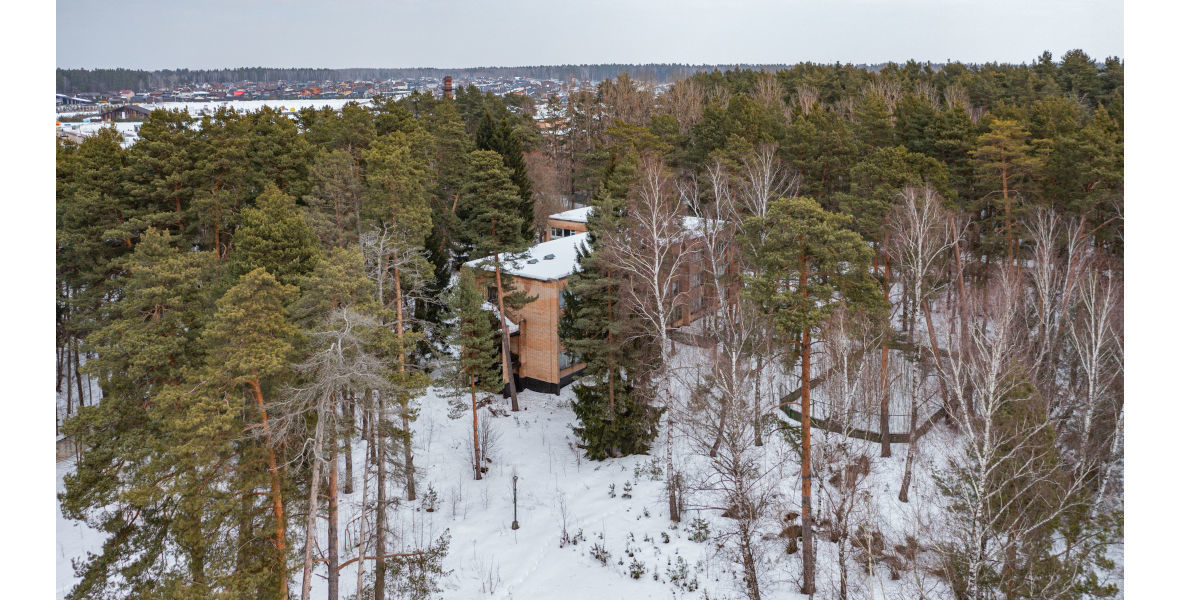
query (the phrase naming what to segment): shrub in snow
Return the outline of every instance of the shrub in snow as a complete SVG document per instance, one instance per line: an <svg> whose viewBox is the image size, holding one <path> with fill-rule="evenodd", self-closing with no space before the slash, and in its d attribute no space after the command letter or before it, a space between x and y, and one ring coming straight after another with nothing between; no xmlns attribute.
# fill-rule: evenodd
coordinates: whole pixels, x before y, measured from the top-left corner
<svg viewBox="0 0 1180 600"><path fill-rule="evenodd" d="M707 521L699 517L695 517L689 525L689 540L700 543L708 540L710 532L709 525Z"/></svg>
<svg viewBox="0 0 1180 600"><path fill-rule="evenodd" d="M687 561L682 556L677 556L674 566L669 559L669 566L666 570L666 578L676 587L689 592L694 591L698 588L699 582L695 576L690 577L689 569Z"/></svg>
<svg viewBox="0 0 1180 600"><path fill-rule="evenodd" d="M438 494L431 484L429 485L427 490L422 499L422 508L427 512L435 512L438 501Z"/></svg>
<svg viewBox="0 0 1180 600"><path fill-rule="evenodd" d="M563 547L567 545L577 545L579 541L585 541L583 532L580 528L575 535L571 536L569 535L568 531L563 530L563 532L559 542L559 547Z"/></svg>
<svg viewBox="0 0 1180 600"><path fill-rule="evenodd" d="M661 530L660 536L661 534L662 541L665 545L666 544L670 543L670 539L669 535L665 532Z"/></svg>
<svg viewBox="0 0 1180 600"><path fill-rule="evenodd" d="M610 558L610 553L600 544L596 543L591 547L590 555L597 560L602 563L603 566L606 566Z"/></svg>
<svg viewBox="0 0 1180 600"><path fill-rule="evenodd" d="M616 484L613 483L609 484L609 486L608 497L612 498L616 497L615 489L615 485Z"/></svg>
<svg viewBox="0 0 1180 600"><path fill-rule="evenodd" d="M640 464L636 465L633 470L633 476L637 479L645 477L653 481L662 479L663 475L663 469L658 458L652 457L648 463Z"/></svg>
<svg viewBox="0 0 1180 600"><path fill-rule="evenodd" d="M629 480L624 483L623 490L622 498L629 499L633 497L631 493L633 489L631 482Z"/></svg>
<svg viewBox="0 0 1180 600"><path fill-rule="evenodd" d="M646 565L636 558L629 564L629 574L634 579L640 579L646 571Z"/></svg>
<svg viewBox="0 0 1180 600"><path fill-rule="evenodd" d="M442 569L442 562L448 551L450 540L449 528L432 544L422 551L401 556L396 556L386 561L389 595L393 597L426 600L442 591L438 584L439 580L448 577L452 571Z"/></svg>

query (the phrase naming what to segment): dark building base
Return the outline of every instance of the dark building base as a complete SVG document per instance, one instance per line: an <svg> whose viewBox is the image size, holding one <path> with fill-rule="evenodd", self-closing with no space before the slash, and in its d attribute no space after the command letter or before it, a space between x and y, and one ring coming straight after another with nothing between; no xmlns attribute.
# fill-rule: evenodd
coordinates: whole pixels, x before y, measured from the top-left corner
<svg viewBox="0 0 1180 600"><path fill-rule="evenodd" d="M581 369L564 377L557 383L549 382L529 377L522 378L514 374L514 379L518 390L525 389L553 395L560 394L561 389L568 385L582 373ZM510 396L507 384L502 391L502 396L506 398Z"/></svg>

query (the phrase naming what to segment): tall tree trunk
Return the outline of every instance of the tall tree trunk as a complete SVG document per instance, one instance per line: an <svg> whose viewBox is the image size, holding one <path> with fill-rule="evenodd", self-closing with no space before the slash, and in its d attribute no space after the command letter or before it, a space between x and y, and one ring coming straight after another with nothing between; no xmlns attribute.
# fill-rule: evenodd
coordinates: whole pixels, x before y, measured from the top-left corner
<svg viewBox="0 0 1180 600"><path fill-rule="evenodd" d="M723 438L730 403L729 399L725 399L722 405L717 426L717 430L715 438L709 452L709 457L712 458L716 457L718 450Z"/></svg>
<svg viewBox="0 0 1180 600"><path fill-rule="evenodd" d="M376 443L377 486L375 540L375 554L377 558L375 566L374 600L385 600L385 589L386 565L383 558L385 553L386 511L386 455L385 451L383 425L384 399L378 394L377 401L377 408L373 425L372 435Z"/></svg>
<svg viewBox="0 0 1180 600"><path fill-rule="evenodd" d="M65 417L67 418L71 416L73 412L73 385L70 371L71 369L71 363L68 356L69 352L69 343L67 340L66 347L62 350L66 353L65 366L65 370L67 409Z"/></svg>
<svg viewBox="0 0 1180 600"><path fill-rule="evenodd" d="M801 592L807 594L815 594L815 548L813 539L811 502L812 498L811 465L811 424L810 420L811 398L811 342L810 329L804 326L802 334L800 418L801 428L801 478L802 484L801 517L803 545L803 581ZM809 271L808 265L805 260L800 260L801 266L799 287L806 302Z"/></svg>
<svg viewBox="0 0 1180 600"><path fill-rule="evenodd" d="M323 401L321 400L318 412L320 418L316 428L313 455L312 475L308 495L308 509L304 553L304 560L301 591L301 600L310 600L314 561L314 549L316 537L320 489L321 469L321 457L323 449Z"/></svg>
<svg viewBox="0 0 1180 600"><path fill-rule="evenodd" d="M273 514L276 522L276 529L274 539L276 554L276 568L279 573L279 599L287 600L289 592L287 584L286 553L286 530L285 513L281 485L281 480L274 443L269 425L268 416L259 380L255 379L248 382L253 394L261 416L261 427L263 431L267 465L271 481L271 497Z"/></svg>
<svg viewBox="0 0 1180 600"><path fill-rule="evenodd" d="M1001 168L1002 191L1004 206L1005 217L1005 222L1004 226L1007 245L1007 266L1011 268L1014 255L1014 242L1012 234L1012 225L1011 202L1008 185L1008 169L1006 165Z"/></svg>
<svg viewBox="0 0 1180 600"><path fill-rule="evenodd" d="M923 358L922 348L914 331L916 327L916 312L911 312L910 335L910 343L915 349L915 361L911 368L910 411L910 430L907 437L907 454L902 483L898 498L902 502L908 502L908 493L912 478L912 468L916 453L916 448L918 417L919 374ZM919 292L921 287L915 284L915 297ZM916 296L911 303L917 305ZM918 310L915 306L914 311Z"/></svg>
<svg viewBox="0 0 1180 600"><path fill-rule="evenodd" d="M409 413L409 405L410 399L404 391L399 391L397 399L399 404L403 432L402 439L404 467L406 478L407 499L411 501L416 500L416 494ZM402 345L404 334L404 320L402 290L400 279L400 268L396 266L399 262L395 251L394 281L396 310L396 333L399 343L398 365L399 375L404 387L406 374L405 363L406 354Z"/></svg>
<svg viewBox="0 0 1180 600"><path fill-rule="evenodd" d="M59 321L55 351L56 357L56 384L55 391L60 394L62 385L64 361L63 340L61 329L61 324Z"/></svg>
<svg viewBox="0 0 1180 600"><path fill-rule="evenodd" d="M480 454L480 444L478 428L477 397L475 389L476 384L474 376L470 376L471 393L473 422L473 440L475 479L482 480L482 462Z"/></svg>
<svg viewBox="0 0 1180 600"><path fill-rule="evenodd" d="M338 483L339 475L338 440L337 431L334 427L330 436L329 460L328 509L328 596L329 600L339 600L339 571L340 567L339 544L339 488Z"/></svg>
<svg viewBox="0 0 1180 600"><path fill-rule="evenodd" d="M761 408L761 379L764 357L760 348L756 356L756 370L754 378L754 396L753 400L754 404L753 420L754 428L754 443L757 448L763 446L762 431L762 420L763 416Z"/></svg>
<svg viewBox="0 0 1180 600"><path fill-rule="evenodd" d="M368 467L371 462L369 458L371 453L367 448L364 453L361 467L362 491L359 521L357 549L358 563L356 588L358 592L363 589L364 558L367 550L367 506L369 481L368 472ZM367 432L363 436L367 447L372 447L374 439ZM366 397L371 398L371 391L366 391ZM371 407L371 401L365 405Z"/></svg>
<svg viewBox="0 0 1180 600"><path fill-rule="evenodd" d="M885 335L882 344L880 382L882 396L881 401L879 422L881 457L888 457L892 456L890 433L890 394L888 372L889 365L890 339L892 331L891 321L887 326ZM891 283L891 266L887 260L883 268L884 275L883 285L885 298L890 307L890 316L888 320L892 321L892 306L890 301ZM888 240L888 234L886 234L886 244Z"/></svg>
<svg viewBox="0 0 1180 600"><path fill-rule="evenodd" d="M506 380L510 394L512 411L519 411L519 407L515 383L511 365L511 358L509 334L503 298L503 291L501 275L501 268L498 253L494 253L495 279L501 329L502 359L503 373Z"/></svg>
<svg viewBox="0 0 1180 600"><path fill-rule="evenodd" d="M681 519L678 495L678 475L675 471L673 465L673 445L674 419L669 410L668 421L668 440L666 448L666 454L668 478L668 487L669 517L672 522L679 523Z"/></svg>
<svg viewBox="0 0 1180 600"><path fill-rule="evenodd" d="M80 361L79 357L80 353L79 347L80 345L76 335L73 338L73 371L75 376L78 392L78 397L79 407L86 407L86 399L85 390L83 384L82 374L80 370Z"/></svg>
<svg viewBox="0 0 1180 600"><path fill-rule="evenodd" d="M957 273L958 294L959 332L958 338L959 346L959 361L966 361L969 352L968 333L967 298L965 287L964 266L959 244L961 237L958 227L957 220L951 219L955 239L954 250L955 266ZM972 393L967 393L963 395L969 406L956 407L970 412L974 407L970 405Z"/></svg>
<svg viewBox="0 0 1180 600"><path fill-rule="evenodd" d="M949 404L950 400L939 345L934 330L928 299L923 298L920 305L923 311L933 354L936 368L936 374L938 378L944 409L949 412L952 408Z"/></svg>
<svg viewBox="0 0 1180 600"><path fill-rule="evenodd" d="M344 410L345 422L349 424L344 437L344 448L345 472L343 491L344 495L353 493L353 473L352 444L351 442L355 428L356 402L355 393L351 391L347 395L345 402L342 407Z"/></svg>

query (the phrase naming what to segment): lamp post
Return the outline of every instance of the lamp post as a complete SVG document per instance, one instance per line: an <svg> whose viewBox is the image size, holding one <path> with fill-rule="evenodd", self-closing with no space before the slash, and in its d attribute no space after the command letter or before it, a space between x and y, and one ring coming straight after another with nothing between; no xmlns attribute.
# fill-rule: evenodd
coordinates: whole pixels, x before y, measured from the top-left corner
<svg viewBox="0 0 1180 600"><path fill-rule="evenodd" d="M519 529L519 524L517 520L517 480L518 478L515 474L513 477L513 498L514 518L511 527L511 529L515 530Z"/></svg>

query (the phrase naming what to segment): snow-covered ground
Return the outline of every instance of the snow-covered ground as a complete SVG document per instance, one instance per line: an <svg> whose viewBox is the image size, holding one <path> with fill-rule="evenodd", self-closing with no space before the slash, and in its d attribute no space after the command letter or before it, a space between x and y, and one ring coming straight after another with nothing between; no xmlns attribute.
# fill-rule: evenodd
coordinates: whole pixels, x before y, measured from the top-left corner
<svg viewBox="0 0 1180 600"><path fill-rule="evenodd" d="M724 502L705 491L688 491L681 523L670 522L663 478L652 474L652 464L664 469L666 423L650 454L596 462L584 459L571 428L577 422L570 405L573 390L567 386L558 397L524 390L520 395L521 412L506 412L506 401L497 400L499 417L481 408L480 420L492 428L489 471L481 482L472 479L470 464L471 413L448 419L448 401L433 389L419 400L420 415L412 425L419 501L403 503L389 514L393 552L421 549L449 529L452 544L442 566L451 572L441 582L444 598L467 598L595 600L603 598L743 598L740 566L734 561L732 540L719 546L719 536L736 522L721 515ZM861 487L867 500L860 516L882 535L889 554L910 535L922 540L939 519L937 491L931 479L955 437L940 424L919 440L909 503L897 500L908 448L906 444L893 443L891 458L880 458L878 445L816 430L814 442L818 465L826 448L847 442L870 459L869 475ZM771 432L760 452L751 453L777 490L776 510L758 531L763 598L800 600L801 553L787 554L787 539L780 536L783 512L798 511L800 482L797 456L781 434ZM901 580L891 580L888 566L874 564L871 574L850 559L850 597L898 600L915 597L948 598L947 590L936 578L919 570L901 573ZM62 518L59 508L57 530L57 596L62 599L75 582L70 561L101 549L102 533ZM341 496L341 560L355 556L364 444L354 443L354 493ZM817 598L834 598L838 589L837 545L818 534ZM675 381L681 393L696 382L696 365L709 365L708 351L677 343ZM693 453L681 423L675 449L676 466L689 482L702 481L708 473L707 458ZM820 519L829 513L834 491L817 472L814 504ZM356 591L356 563L341 572L341 598ZM788 388L793 378L767 367L767 390ZM312 597L327 598L326 579L320 562ZM513 530L512 476L517 476L519 530ZM302 549L302 522L291 521L292 543ZM69 461L57 465L58 489L73 466ZM708 539L693 541L692 534L701 522L708 525ZM394 481L388 495L405 497L401 482ZM1121 576L1122 546L1111 549ZM610 556L603 562L592 555L598 545ZM438 498L428 513L423 499L432 493ZM327 525L321 518L318 540L326 541ZM292 590L297 589L299 569L292 569ZM632 578L632 565L643 565L639 578ZM562 543L562 527L576 543ZM376 495L370 478L369 501Z"/></svg>
<svg viewBox="0 0 1180 600"><path fill-rule="evenodd" d="M105 536L99 531L91 528L81 521L65 520L59 503L56 507L56 597L60 599L65 597L77 580L74 576L72 565L73 559L84 559L88 552L99 552ZM74 470L74 460L70 459L56 464L56 490L59 494L64 491L64 476Z"/></svg>
<svg viewBox="0 0 1180 600"><path fill-rule="evenodd" d="M601 462L587 461L578 450L571 427L575 419L570 406L571 390L567 387L559 397L527 391L521 394L522 411L505 417L480 416L491 421L497 441L492 452L493 463L482 481L473 481L469 465L470 415L448 419L446 400L432 392L421 399L421 414L413 426L420 498L433 488L438 498L435 512L425 512L421 501L403 504L390 518L398 546L408 549L424 546L449 528L452 546L444 564L452 572L443 582L444 598L544 598L559 593L567 600L615 598L712 598L739 597L741 581L737 566L716 545L716 534L729 525L719 510L691 508L710 503L690 495L686 502L689 507L679 527L669 521L663 483L643 471L663 452L663 437L650 456L634 456ZM905 529L907 510L920 502L903 505L895 500L906 446L894 444L894 459L877 459L869 488L886 528ZM60 599L75 582L69 561L101 548L102 533L63 518L58 510L57 590ZM786 539L776 538L763 542L767 562L763 569L767 597L796 599L800 557L785 554ZM778 464L777 478L786 506L798 506L798 468L781 437L768 435L765 456L768 464ZM355 533L354 518L361 491L358 468L354 493L343 498L341 519L344 560L356 553L346 545ZM870 597L898 597L898 585L886 576L864 580L860 588L876 591ZM702 458L691 456L685 442L678 442L677 460L686 474L703 469ZM669 581L681 558L687 567L689 581L696 580L695 592ZM690 524L698 517L709 524L710 538L702 542L690 541ZM512 475L518 476L519 530L512 531ZM355 589L355 567L349 566L341 575L342 592L347 595ZM820 563L834 563L834 544L820 541ZM605 547L610 556L605 565L590 555L595 543ZM918 495L934 492L921 472L913 490ZM560 545L563 519L570 536L578 538L577 544ZM630 566L636 560L646 568L640 579L631 579ZM326 580L317 576L315 598L326 597ZM71 461L58 464L58 491L64 474L73 467ZM354 465L362 464L363 445L355 445ZM819 583L832 575L821 569ZM629 481L631 498L623 498ZM778 533L773 525L765 533Z"/></svg>

